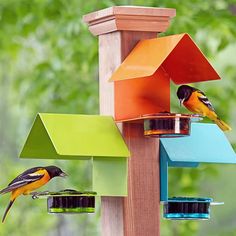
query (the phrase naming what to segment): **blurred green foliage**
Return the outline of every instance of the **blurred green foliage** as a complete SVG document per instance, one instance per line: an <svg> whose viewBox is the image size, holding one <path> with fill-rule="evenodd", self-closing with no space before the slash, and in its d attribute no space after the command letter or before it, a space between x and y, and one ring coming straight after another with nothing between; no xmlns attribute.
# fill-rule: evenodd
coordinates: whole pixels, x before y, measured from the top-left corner
<svg viewBox="0 0 236 236"><path fill-rule="evenodd" d="M3 187L13 178L28 167L40 165L47 165L55 162L42 160L37 161L19 160L17 157L34 117L37 112L79 113L94 114L98 113L98 56L97 39L90 34L86 26L82 21L82 16L86 13L114 5L138 5L158 7L169 7L177 9L177 16L172 21L171 27L164 35L185 32L189 33L215 67L221 76L222 80L194 85L206 92L220 116L232 126L234 131L227 135L235 147L236 139L234 134L236 129L235 114L236 88L236 61L233 57L236 53L236 0L230 0L205 1L199 0L161 0L157 1L151 0L104 0L100 1L94 0L85 1L77 0L0 0L0 148L0 157L1 187ZM236 205L234 185L235 172L233 167L209 166L205 165L197 169L172 169L170 176L170 195L189 195L198 196L201 192L207 196L215 196L229 203L214 212L212 221L204 222L173 222L163 220L161 230L163 235L173 236L206 235L222 236L235 235L235 209L231 205ZM91 236L100 235L99 214L99 207L96 215L51 216L46 214L45 201L34 201L27 197L21 197L16 202L5 223L0 229L0 236L11 235L74 235ZM56 161L56 165L60 166L73 177L64 181L54 180L44 189L55 189L72 188L85 190L88 188L89 168L90 163L75 161ZM172 84L172 110L186 112L183 108L179 109L175 94L176 86ZM0 212L4 212L9 196L1 196Z"/></svg>

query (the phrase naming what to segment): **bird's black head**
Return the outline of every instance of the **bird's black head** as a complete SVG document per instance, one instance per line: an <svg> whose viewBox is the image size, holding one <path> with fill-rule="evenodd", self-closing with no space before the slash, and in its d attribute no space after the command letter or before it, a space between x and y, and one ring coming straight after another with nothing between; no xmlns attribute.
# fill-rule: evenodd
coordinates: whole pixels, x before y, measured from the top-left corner
<svg viewBox="0 0 236 236"><path fill-rule="evenodd" d="M55 166L48 166L46 167L45 168L49 174L51 178L59 176L60 177L64 177L68 175L65 173L59 168Z"/></svg>
<svg viewBox="0 0 236 236"><path fill-rule="evenodd" d="M178 88L177 93L177 95L180 102L180 105L182 105L184 101L187 101L191 95L193 91L197 90L196 89L190 86L186 85L182 85Z"/></svg>

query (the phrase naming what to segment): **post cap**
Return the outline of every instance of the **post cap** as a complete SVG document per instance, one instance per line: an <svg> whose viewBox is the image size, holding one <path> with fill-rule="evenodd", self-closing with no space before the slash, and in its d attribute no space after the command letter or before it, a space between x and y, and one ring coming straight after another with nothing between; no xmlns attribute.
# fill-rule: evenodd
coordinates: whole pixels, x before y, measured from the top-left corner
<svg viewBox="0 0 236 236"><path fill-rule="evenodd" d="M90 32L94 35L99 35L108 33L116 31L133 31L156 32L164 32L168 27L170 23L171 18L175 17L176 13L176 9L166 8L145 7L129 6L113 6L105 9L93 12L83 16L83 21L88 24Z"/></svg>

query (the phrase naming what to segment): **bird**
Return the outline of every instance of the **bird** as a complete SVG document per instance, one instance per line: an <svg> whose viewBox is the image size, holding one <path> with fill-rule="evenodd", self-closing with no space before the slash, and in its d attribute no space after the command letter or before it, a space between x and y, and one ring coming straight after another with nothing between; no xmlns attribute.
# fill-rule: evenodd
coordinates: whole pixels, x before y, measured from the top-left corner
<svg viewBox="0 0 236 236"><path fill-rule="evenodd" d="M9 203L6 209L2 219L2 223L4 222L7 215L9 211L17 197L21 195L21 194L26 195L30 194L33 190L37 189L44 185L53 178L56 177L64 177L68 175L62 171L59 167L53 166L47 166L45 167L34 167L29 169L25 171L10 182L8 186L0 191L0 194L4 194L10 192L11 192L10 202Z"/></svg>
<svg viewBox="0 0 236 236"><path fill-rule="evenodd" d="M212 104L208 99L204 93L200 90L196 88L192 87L188 85L182 85L178 88L177 92L177 96L179 100L181 105L183 104L187 109L194 113L196 113L204 117L206 116L207 117L216 123L222 131L230 131L231 127L219 118L215 111Z"/></svg>

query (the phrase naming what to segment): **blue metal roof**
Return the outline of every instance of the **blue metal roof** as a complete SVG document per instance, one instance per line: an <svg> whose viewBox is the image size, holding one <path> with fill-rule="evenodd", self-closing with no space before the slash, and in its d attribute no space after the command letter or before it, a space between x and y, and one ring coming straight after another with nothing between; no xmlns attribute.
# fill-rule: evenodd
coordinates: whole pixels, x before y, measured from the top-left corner
<svg viewBox="0 0 236 236"><path fill-rule="evenodd" d="M232 147L224 133L219 129L217 125L213 124L203 123L192 123L191 128L191 135L187 137L175 138L163 138L160 140L161 144L162 154L168 157L170 166L175 166L183 164L184 167L188 163L198 163L202 162L211 163L236 163L236 155Z"/></svg>

